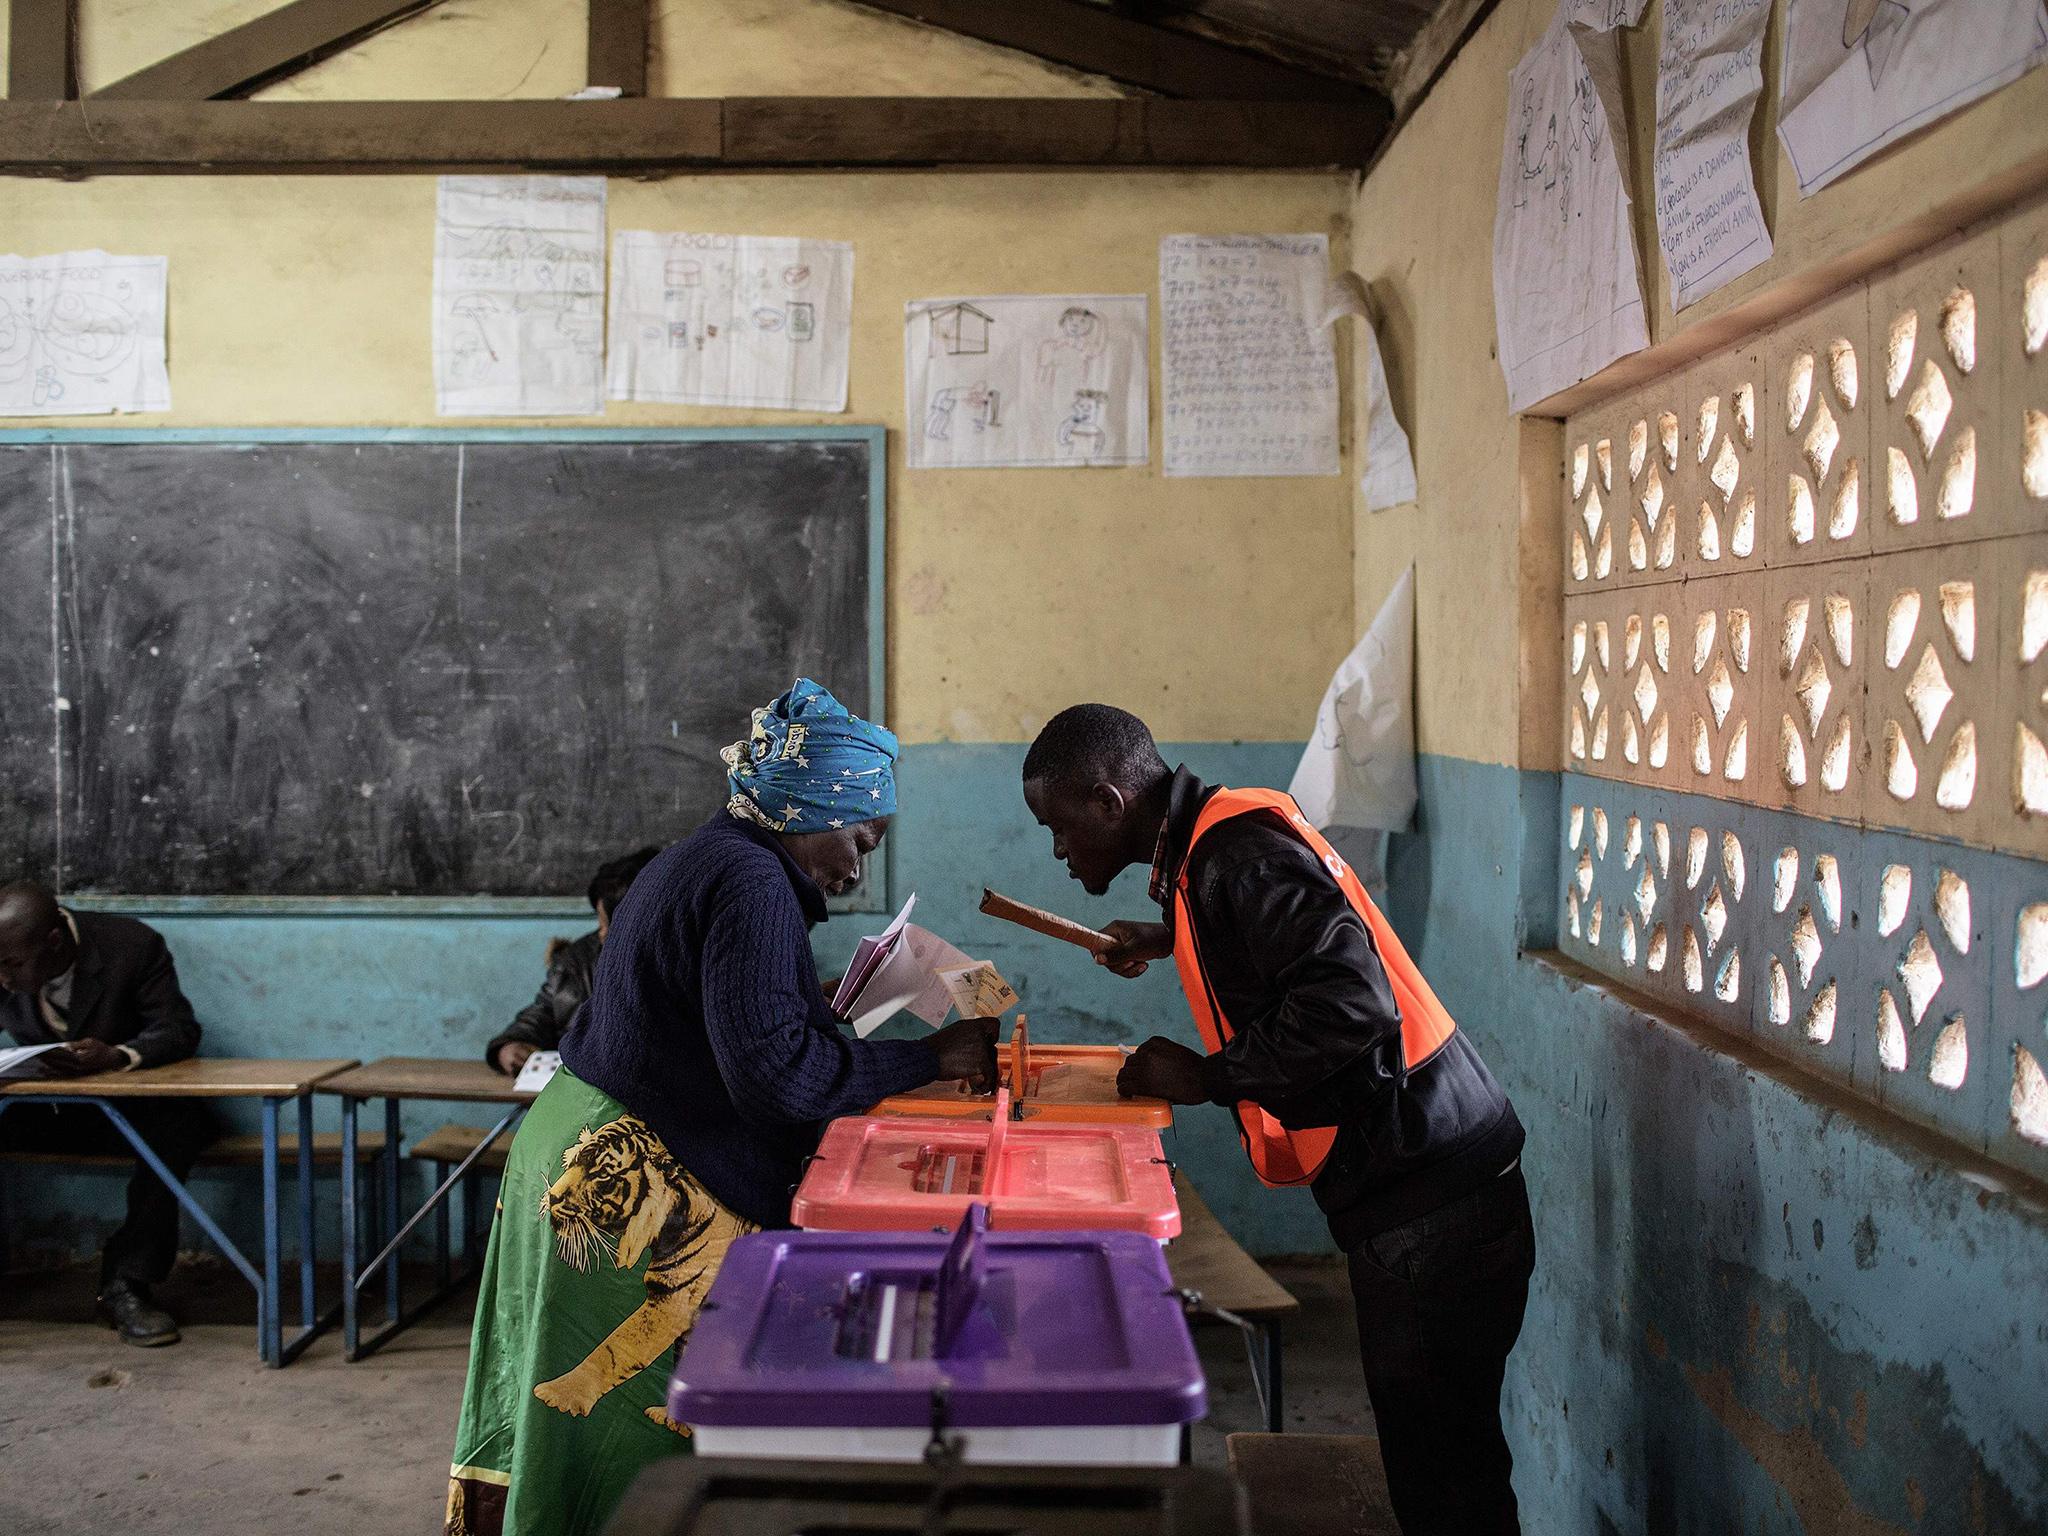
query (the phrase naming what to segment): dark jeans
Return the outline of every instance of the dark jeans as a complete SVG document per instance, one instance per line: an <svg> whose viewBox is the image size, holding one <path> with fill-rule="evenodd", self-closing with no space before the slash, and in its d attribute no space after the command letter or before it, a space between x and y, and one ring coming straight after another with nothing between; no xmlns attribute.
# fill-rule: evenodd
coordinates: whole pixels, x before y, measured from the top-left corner
<svg viewBox="0 0 2048 1536"><path fill-rule="evenodd" d="M167 1277L176 1258L180 1209L170 1189L138 1158L127 1191L125 1221L109 1238L102 1255L101 1289L116 1278L153 1285ZM17 1104L0 1113L0 1147L10 1150L90 1154L132 1154L133 1147L99 1108L89 1105ZM181 1182L200 1153L221 1131L209 1106L192 1100L131 1098L118 1101L117 1108Z"/></svg>
<svg viewBox="0 0 2048 1536"><path fill-rule="evenodd" d="M1511 1480L1512 1458L1501 1426L1500 1403L1505 1363L1520 1333L1534 1259L1534 1239L1526 1187L1519 1165L1471 1194L1426 1215L1360 1242L1348 1255L1366 1382L1375 1417L1394 1510L1405 1536L1497 1536L1521 1529Z"/></svg>

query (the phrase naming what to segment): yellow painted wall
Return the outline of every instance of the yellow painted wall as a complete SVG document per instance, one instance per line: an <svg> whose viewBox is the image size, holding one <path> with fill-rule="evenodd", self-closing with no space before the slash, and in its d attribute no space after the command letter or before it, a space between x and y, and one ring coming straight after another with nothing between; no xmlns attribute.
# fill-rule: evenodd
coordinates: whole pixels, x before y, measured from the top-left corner
<svg viewBox="0 0 2048 1536"><path fill-rule="evenodd" d="M1549 23L1555 0L1502 0L1365 180L1354 205L1352 264L1370 285L1397 411L1415 446L1418 504L1372 514L1355 505L1357 625L1364 626L1406 564L1418 565L1418 732L1422 751L1534 768L1558 768L1554 671L1559 631L1561 438L1554 421L1512 418L1496 357L1491 264L1493 221L1510 71ZM1777 254L1763 266L1682 314L1672 314L1650 198L1639 195L1633 207L1657 372L1753 326L1741 313L1834 286L1837 267L1889 237L1940 225L1946 207L1986 183L2048 182L2048 69L2041 69L1866 164L1804 201L1775 139L1776 64L1784 0L1780 0L1766 45L1766 87L1750 142ZM1634 185L1647 187L1661 6L1653 3L1624 46Z"/></svg>
<svg viewBox="0 0 2048 1536"><path fill-rule="evenodd" d="M830 237L857 247L849 411L840 417L620 403L578 425L880 423L890 427L890 720L907 740L1020 741L1068 702L1104 697L1141 711L1164 739L1302 739L1351 621L1350 472L1317 479L1168 481L1161 476L1155 334L1151 467L1139 471L908 471L902 466L904 302L933 295L1037 291L1152 292L1156 334L1157 240L1174 232L1325 231L1343 260L1350 183L1333 174L1007 174L729 175L611 183L611 227ZM91 246L169 256L172 414L123 419L125 425L434 425L429 333L434 187L432 177L222 178L9 182L5 248L25 255ZM662 73L675 94L745 93L778 90L1114 95L1111 89L1000 51L821 0L687 1L662 8ZM452 0L277 89L338 96L550 95L582 83L582 0ZM86 81L114 78L266 7L260 0L188 8L206 21L146 32L169 7L144 0L84 0Z"/></svg>

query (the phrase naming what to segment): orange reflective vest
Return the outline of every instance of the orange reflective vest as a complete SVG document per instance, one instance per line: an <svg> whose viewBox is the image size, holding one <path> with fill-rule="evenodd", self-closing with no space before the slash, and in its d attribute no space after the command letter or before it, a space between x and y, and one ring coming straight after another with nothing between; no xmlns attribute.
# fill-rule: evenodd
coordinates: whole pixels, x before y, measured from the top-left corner
<svg viewBox="0 0 2048 1536"><path fill-rule="evenodd" d="M1194 849L1208 832L1232 817L1263 811L1277 812L1319 858L1367 928L1386 972L1399 1010L1404 1069L1412 1071L1432 1057L1454 1034L1456 1025L1369 896L1353 870L1309 822L1289 795L1269 789L1218 789L1200 811L1174 883L1174 960L1197 1027L1210 1054L1221 1050L1236 1032L1221 1010L1205 972L1191 914L1189 874ZM1244 1101L1235 1107L1243 1143L1258 1177L1268 1186L1281 1187L1311 1182L1327 1159L1338 1132L1335 1127L1290 1131L1254 1102Z"/></svg>

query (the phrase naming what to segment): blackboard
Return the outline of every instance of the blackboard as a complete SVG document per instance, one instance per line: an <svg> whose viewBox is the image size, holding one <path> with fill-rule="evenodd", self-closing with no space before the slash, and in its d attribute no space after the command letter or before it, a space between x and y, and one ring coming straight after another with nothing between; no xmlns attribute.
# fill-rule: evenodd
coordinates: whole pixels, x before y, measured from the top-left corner
<svg viewBox="0 0 2048 1536"><path fill-rule="evenodd" d="M0 435L0 566L10 577L0 612L0 769L9 790L0 861L70 893L296 897L576 897L604 858L683 835L726 800L720 748L745 735L750 710L806 674L870 717L880 696L881 428L703 432L109 433Z"/></svg>

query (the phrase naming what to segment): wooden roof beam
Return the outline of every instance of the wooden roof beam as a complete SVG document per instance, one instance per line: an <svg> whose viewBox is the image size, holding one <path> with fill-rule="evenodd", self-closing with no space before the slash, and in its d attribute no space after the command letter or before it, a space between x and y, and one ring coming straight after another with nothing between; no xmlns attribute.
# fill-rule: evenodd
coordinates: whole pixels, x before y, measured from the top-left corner
<svg viewBox="0 0 2048 1536"><path fill-rule="evenodd" d="M649 0L588 0L587 84L594 87L615 86L626 97L646 96L649 34Z"/></svg>
<svg viewBox="0 0 2048 1536"><path fill-rule="evenodd" d="M76 0L11 0L8 51L8 97L13 100L60 100L77 97L74 14Z"/></svg>
<svg viewBox="0 0 2048 1536"><path fill-rule="evenodd" d="M1166 96L1193 99L1228 100L1244 99L1356 103L1371 94L1359 85L1293 67L1192 34L1156 26L1087 0L856 0L860 4Z"/></svg>
<svg viewBox="0 0 2048 1536"><path fill-rule="evenodd" d="M440 0L293 0L275 10L92 92L92 100L201 100L243 95L296 73L351 46L374 33L438 4ZM15 0L18 15L24 0Z"/></svg>
<svg viewBox="0 0 2048 1536"><path fill-rule="evenodd" d="M715 169L888 168L967 166L1118 168L1351 168L1365 164L1389 123L1386 105L1375 98L1361 106L1281 102L1000 98L758 97L581 101L287 102L220 101L0 102L0 174L307 173L561 170L628 175L676 174Z"/></svg>

